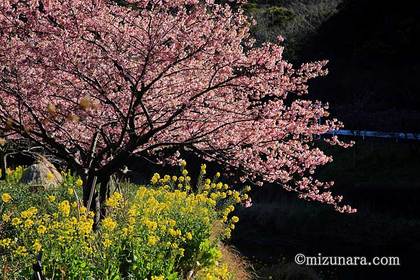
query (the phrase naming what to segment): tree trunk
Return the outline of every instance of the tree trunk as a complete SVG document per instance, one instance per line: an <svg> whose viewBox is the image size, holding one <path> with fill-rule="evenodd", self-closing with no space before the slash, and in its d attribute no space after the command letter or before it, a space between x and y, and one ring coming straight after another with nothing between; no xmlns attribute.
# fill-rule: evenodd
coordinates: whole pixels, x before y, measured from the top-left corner
<svg viewBox="0 0 420 280"><path fill-rule="evenodd" d="M106 216L106 211L105 202L108 197L109 197L110 193L110 184L111 176L106 176L99 181L99 189L98 206L98 210L97 214L99 215L98 217L98 221Z"/></svg>
<svg viewBox="0 0 420 280"><path fill-rule="evenodd" d="M1 173L0 180L5 180L6 176L7 162L7 155L4 151L0 152L0 165Z"/></svg>
<svg viewBox="0 0 420 280"><path fill-rule="evenodd" d="M89 210L95 212L94 223L94 229L99 225L100 220L106 216L106 210L105 203L106 199L110 196L111 187L113 184L113 175L97 177L92 174L89 174L84 182L86 182L83 188L83 202L86 207L88 207L90 202L90 208Z"/></svg>
<svg viewBox="0 0 420 280"><path fill-rule="evenodd" d="M95 192L96 186L96 179L94 175L92 174L88 174L87 176L83 178L84 183L83 190L83 203L87 208L89 201L89 199L91 195L91 191ZM92 195L94 196L94 192ZM92 210L92 208L88 210Z"/></svg>

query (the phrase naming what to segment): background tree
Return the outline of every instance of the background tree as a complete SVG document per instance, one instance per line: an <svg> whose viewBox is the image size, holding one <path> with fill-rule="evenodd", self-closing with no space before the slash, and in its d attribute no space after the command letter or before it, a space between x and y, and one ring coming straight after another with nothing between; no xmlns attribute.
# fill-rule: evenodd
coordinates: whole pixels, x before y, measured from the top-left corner
<svg viewBox="0 0 420 280"><path fill-rule="evenodd" d="M340 10L343 0L250 0L245 9L249 15L255 18L257 24L251 28L251 33L256 39L258 45L268 41L275 42L279 34L285 38L285 52L284 57L290 61L302 61L302 52L305 47L313 43L313 39L317 34L320 27Z"/></svg>
<svg viewBox="0 0 420 280"><path fill-rule="evenodd" d="M334 119L318 123L319 118L328 116L327 106L320 102L304 100L309 79L326 74L325 62L306 63L295 69L282 58L283 48L277 43L268 43L256 48L249 34L250 24L241 9L232 10L229 5L216 4L209 0L129 1L117 5L103 1L53 0L47 2L15 0L0 4L0 119L8 138L27 138L66 161L70 168L85 176L84 201L88 200L93 177L100 183L99 201L103 202L107 195L109 177L124 165L125 161L136 154L149 158L159 158L165 149L187 149L210 161L216 161L241 174L243 179L258 183L265 181L281 183L286 189L298 192L300 197L330 204L340 211L353 212L350 206L340 204L341 196L334 196L327 188L332 184L317 181L311 176L317 168L331 161L314 143L314 136L340 128L342 124ZM327 141L333 144L345 145L334 138Z"/></svg>

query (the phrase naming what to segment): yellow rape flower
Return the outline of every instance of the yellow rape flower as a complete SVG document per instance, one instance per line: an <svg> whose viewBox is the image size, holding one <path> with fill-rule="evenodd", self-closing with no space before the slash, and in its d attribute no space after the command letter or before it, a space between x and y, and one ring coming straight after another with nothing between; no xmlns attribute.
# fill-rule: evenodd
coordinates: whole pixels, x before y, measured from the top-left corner
<svg viewBox="0 0 420 280"><path fill-rule="evenodd" d="M7 248L9 248L10 247L12 243L12 239L8 238L4 239L0 239L0 247Z"/></svg>
<svg viewBox="0 0 420 280"><path fill-rule="evenodd" d="M119 206L123 198L122 194L118 192L115 192L106 200L105 205L108 207L114 208Z"/></svg>
<svg viewBox="0 0 420 280"><path fill-rule="evenodd" d="M169 219L168 222L169 226L174 227L176 225L176 221L172 219Z"/></svg>
<svg viewBox="0 0 420 280"><path fill-rule="evenodd" d="M107 217L105 218L104 218L102 222L102 226L107 230L114 230L116 228L117 224L117 222L115 222L111 217Z"/></svg>
<svg viewBox="0 0 420 280"><path fill-rule="evenodd" d="M17 226L17 225L21 224L21 220L18 218L16 217L12 219L12 224L13 226Z"/></svg>
<svg viewBox="0 0 420 280"><path fill-rule="evenodd" d="M149 236L148 241L148 245L152 245L151 246L155 245L158 241L159 240L158 237L151 235L153 236Z"/></svg>
<svg viewBox="0 0 420 280"><path fill-rule="evenodd" d="M48 197L48 201L52 203L53 202L57 199L56 198L54 195L49 195Z"/></svg>
<svg viewBox="0 0 420 280"><path fill-rule="evenodd" d="M89 234L92 230L93 222L93 220L89 219L91 220L84 221L80 221L78 225L79 231L81 235L85 235Z"/></svg>
<svg viewBox="0 0 420 280"><path fill-rule="evenodd" d="M134 229L134 227L132 226L127 226L129 227L124 227L122 230L124 236L126 237L133 233Z"/></svg>
<svg viewBox="0 0 420 280"><path fill-rule="evenodd" d="M34 216L34 215L38 213L38 209L35 207L31 207L26 210L21 212L20 216L24 219L28 219Z"/></svg>
<svg viewBox="0 0 420 280"><path fill-rule="evenodd" d="M62 216L68 217L70 214L70 204L68 200L63 200L65 201L60 202L58 206L58 210L64 215Z"/></svg>
<svg viewBox="0 0 420 280"><path fill-rule="evenodd" d="M143 221L143 222L149 230L153 231L156 230L157 226L157 223L153 221L151 221L147 219Z"/></svg>
<svg viewBox="0 0 420 280"><path fill-rule="evenodd" d="M78 178L75 183L76 187L80 188L81 187L83 186L83 180L80 178Z"/></svg>
<svg viewBox="0 0 420 280"><path fill-rule="evenodd" d="M168 182L171 178L169 175L165 175L163 179L163 181L164 183Z"/></svg>
<svg viewBox="0 0 420 280"><path fill-rule="evenodd" d="M44 225L40 225L37 230L37 233L40 235L42 235L46 233L47 229Z"/></svg>
<svg viewBox="0 0 420 280"><path fill-rule="evenodd" d="M6 223L10 221L11 214L8 214L6 213L2 215L2 221Z"/></svg>
<svg viewBox="0 0 420 280"><path fill-rule="evenodd" d="M92 211L89 211L88 213L88 217L93 218L95 215L96 214Z"/></svg>
<svg viewBox="0 0 420 280"><path fill-rule="evenodd" d="M27 249L23 246L17 246L19 247L15 250L15 254L18 256L27 256L28 254Z"/></svg>
<svg viewBox="0 0 420 280"><path fill-rule="evenodd" d="M34 222L30 219L26 220L24 223L24 227L27 228L31 228L33 226Z"/></svg>
<svg viewBox="0 0 420 280"><path fill-rule="evenodd" d="M134 217L129 217L128 220L129 224L131 225L135 224L136 220Z"/></svg>
<svg viewBox="0 0 420 280"><path fill-rule="evenodd" d="M181 231L179 229L175 230L173 229L169 229L168 232L170 235L176 237L181 235Z"/></svg>
<svg viewBox="0 0 420 280"><path fill-rule="evenodd" d="M186 233L186 238L187 240L191 240L192 238L192 234L193 233L190 232Z"/></svg>
<svg viewBox="0 0 420 280"><path fill-rule="evenodd" d="M11 195L8 193L3 193L1 197L3 202L5 203L9 203L12 199Z"/></svg>
<svg viewBox="0 0 420 280"><path fill-rule="evenodd" d="M9 177L10 176L13 174L13 170L9 168L6 168L6 173Z"/></svg>
<svg viewBox="0 0 420 280"><path fill-rule="evenodd" d="M180 247L179 252L180 256L184 256L185 249L181 248Z"/></svg>
<svg viewBox="0 0 420 280"><path fill-rule="evenodd" d="M112 241L110 239L106 238L105 238L102 243L106 249L107 248L111 246L110 245L112 244Z"/></svg>
<svg viewBox="0 0 420 280"><path fill-rule="evenodd" d="M151 181L152 184L156 184L159 180L160 179L160 175L157 173L155 173L152 178Z"/></svg>
<svg viewBox="0 0 420 280"><path fill-rule="evenodd" d="M42 246L39 240L37 239L34 241L33 248L35 252L39 252L41 250Z"/></svg>

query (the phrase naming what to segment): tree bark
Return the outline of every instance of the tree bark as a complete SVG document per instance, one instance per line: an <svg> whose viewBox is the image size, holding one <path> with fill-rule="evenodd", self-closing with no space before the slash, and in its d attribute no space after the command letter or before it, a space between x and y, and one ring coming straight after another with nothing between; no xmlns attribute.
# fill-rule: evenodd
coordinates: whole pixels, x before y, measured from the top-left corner
<svg viewBox="0 0 420 280"><path fill-rule="evenodd" d="M99 187L98 204L97 213L98 217L98 222L103 218L106 216L106 211L105 202L108 197L109 197L110 193L110 184L111 176L107 176L100 179L99 183Z"/></svg>
<svg viewBox="0 0 420 280"><path fill-rule="evenodd" d="M5 180L6 176L7 162L7 154L4 152L0 152L0 168L2 172L1 173L0 180Z"/></svg>
<svg viewBox="0 0 420 280"><path fill-rule="evenodd" d="M98 228L97 227L101 219L103 219L106 215L106 210L105 203L106 199L110 196L112 181L113 176L111 175L97 177L92 174L89 174L84 182L86 182L83 188L83 202L85 206L90 208L89 210L95 212L94 223L94 228ZM90 202L90 206L88 205Z"/></svg>

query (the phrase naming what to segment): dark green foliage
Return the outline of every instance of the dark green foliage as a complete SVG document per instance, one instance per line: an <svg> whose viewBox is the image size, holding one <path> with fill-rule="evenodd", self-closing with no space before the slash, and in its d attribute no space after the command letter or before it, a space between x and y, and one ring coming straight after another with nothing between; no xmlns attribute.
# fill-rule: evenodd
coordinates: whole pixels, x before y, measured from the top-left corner
<svg viewBox="0 0 420 280"><path fill-rule="evenodd" d="M290 21L294 19L296 15L291 11L289 9L282 7L274 6L267 9L266 9L265 13L267 17L272 25L279 25L281 26L288 23Z"/></svg>
<svg viewBox="0 0 420 280"><path fill-rule="evenodd" d="M285 55L286 59L293 61L299 60L301 50L310 40L316 33L321 24L337 12L338 7L342 0L301 0L267 1L259 0L257 1L252 1L245 6L245 10L251 17L255 19L257 23L251 30L257 41L257 45L267 42L275 42L280 34L286 39L284 43L285 47Z"/></svg>

